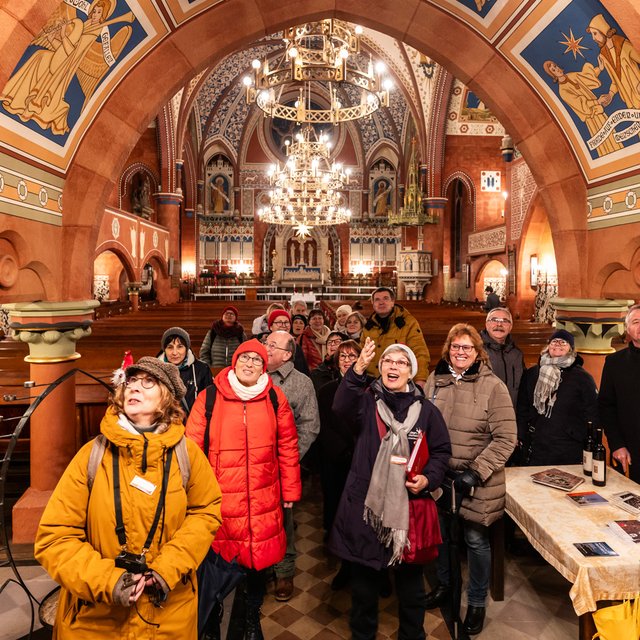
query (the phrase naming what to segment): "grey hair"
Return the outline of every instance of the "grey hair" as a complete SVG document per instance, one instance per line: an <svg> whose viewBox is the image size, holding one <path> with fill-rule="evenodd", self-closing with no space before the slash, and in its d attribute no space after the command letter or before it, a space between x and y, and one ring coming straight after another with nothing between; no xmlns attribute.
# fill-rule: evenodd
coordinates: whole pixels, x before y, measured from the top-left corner
<svg viewBox="0 0 640 640"><path fill-rule="evenodd" d="M296 348L296 344L295 339L291 334L286 331L278 330L273 334L285 334L288 338L286 345L284 348L291 353L292 357L295 355Z"/></svg>
<svg viewBox="0 0 640 640"><path fill-rule="evenodd" d="M625 317L624 324L625 330L627 329L628 325L631 315L634 311L636 311L640 310L640 303L635 303L637 304L634 304L629 308Z"/></svg>
<svg viewBox="0 0 640 640"><path fill-rule="evenodd" d="M486 317L486 320L489 321L495 313L500 312L501 312L508 316L509 319L512 324L513 320L512 315L508 308L504 307L495 307L489 311Z"/></svg>

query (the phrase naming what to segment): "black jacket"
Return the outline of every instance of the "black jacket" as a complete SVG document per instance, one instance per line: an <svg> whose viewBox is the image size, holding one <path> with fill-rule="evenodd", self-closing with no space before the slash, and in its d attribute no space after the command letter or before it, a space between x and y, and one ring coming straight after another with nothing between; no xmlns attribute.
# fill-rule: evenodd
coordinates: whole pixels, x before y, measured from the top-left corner
<svg viewBox="0 0 640 640"><path fill-rule="evenodd" d="M640 349L630 343L628 348L606 357L602 374L599 401L600 416L608 441L611 452L625 446L631 454L630 478L636 482L640 482Z"/></svg>
<svg viewBox="0 0 640 640"><path fill-rule="evenodd" d="M528 439L527 431L530 424L535 429L531 441L531 450L530 465L551 465L580 464L582 460L582 449L587 433L587 422L591 421L596 427L598 423L598 406L597 391L594 379L582 366L583 361L579 354L572 365L562 371L560 384L557 390L557 396L550 418L539 414L533 405L534 392L539 373L539 364L525 371L520 387L517 404L518 439L526 443Z"/></svg>
<svg viewBox="0 0 640 640"><path fill-rule="evenodd" d="M329 540L329 548L338 557L380 570L386 567L391 557L391 550L380 543L373 528L363 520L364 504L373 468L381 442L376 419L375 395L369 388L370 379L365 375L359 377L351 367L346 373L336 391L332 411L347 425L351 425L355 432L355 449L349 473ZM446 471L451 453L451 445L447 428L439 411L431 402L421 396L422 410L415 427L426 432L430 456L423 473L429 481L428 489L432 491L439 487Z"/></svg>
<svg viewBox="0 0 640 640"><path fill-rule="evenodd" d="M489 357L493 373L505 383L509 391L514 408L517 402L518 392L522 376L525 370L525 366L523 354L515 344L510 335L507 336L504 344L499 343L492 338L484 328L480 334Z"/></svg>
<svg viewBox="0 0 640 640"><path fill-rule="evenodd" d="M310 377L313 383L316 393L319 398L319 392L322 387L331 381L339 379L340 375L333 356L327 359L327 358L317 367L311 372Z"/></svg>

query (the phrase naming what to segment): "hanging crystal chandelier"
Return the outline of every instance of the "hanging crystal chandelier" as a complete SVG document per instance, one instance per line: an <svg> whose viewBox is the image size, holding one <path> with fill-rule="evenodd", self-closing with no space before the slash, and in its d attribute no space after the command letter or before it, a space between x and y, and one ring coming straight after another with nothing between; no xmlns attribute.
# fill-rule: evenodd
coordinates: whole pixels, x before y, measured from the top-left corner
<svg viewBox="0 0 640 640"><path fill-rule="evenodd" d="M366 117L380 108L389 104L389 91L392 87L392 81L381 78L385 66L381 63L374 65L370 56L367 64L359 64L360 40L362 27L357 26L353 29L346 23L333 18L285 29L283 38L285 46L282 54L270 63L268 59L253 61L254 78L247 76L242 79L246 89L246 99L249 104L255 103L268 116L301 123L323 124L344 122ZM312 82L328 84L329 108L316 108L311 102ZM344 106L338 96L338 83L345 83L360 91L359 103ZM292 105L291 92L292 87L298 96Z"/></svg>
<svg viewBox="0 0 640 640"><path fill-rule="evenodd" d="M271 167L268 174L271 187L269 194L270 204L257 212L260 219L270 224L289 225L297 228L299 235L305 235L311 227L316 226L341 224L350 221L351 211L341 204L341 192L349 182L350 170L344 170L341 164L331 160L330 153L331 146L325 133L318 135L310 125L298 133L293 143L286 142L287 162L281 167L277 165Z"/></svg>

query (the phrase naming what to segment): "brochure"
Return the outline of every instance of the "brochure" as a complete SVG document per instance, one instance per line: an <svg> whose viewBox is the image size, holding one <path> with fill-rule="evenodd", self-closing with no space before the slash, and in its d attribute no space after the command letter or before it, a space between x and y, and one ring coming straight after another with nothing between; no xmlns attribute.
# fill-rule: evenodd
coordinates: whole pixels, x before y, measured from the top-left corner
<svg viewBox="0 0 640 640"><path fill-rule="evenodd" d="M574 543L574 545L583 555L588 557L605 556L618 556L619 554L612 549L605 541L601 541L599 542L594 542Z"/></svg>
<svg viewBox="0 0 640 640"><path fill-rule="evenodd" d="M586 491L584 492L573 492L567 493L567 497L575 504L580 507L594 506L608 504L608 500L596 492L594 491Z"/></svg>
<svg viewBox="0 0 640 640"><path fill-rule="evenodd" d="M564 491L568 492L572 491L579 485L584 482L584 478L556 468L552 468L531 475L532 480L537 483Z"/></svg>

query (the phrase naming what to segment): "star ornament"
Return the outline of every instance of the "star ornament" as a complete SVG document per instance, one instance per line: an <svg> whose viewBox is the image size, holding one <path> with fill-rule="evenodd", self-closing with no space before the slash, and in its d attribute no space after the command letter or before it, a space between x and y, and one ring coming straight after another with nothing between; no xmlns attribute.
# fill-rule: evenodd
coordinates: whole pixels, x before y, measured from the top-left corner
<svg viewBox="0 0 640 640"><path fill-rule="evenodd" d="M565 40L558 43L566 46L566 50L562 53L566 54L570 52L574 54L574 60L576 60L578 54L584 58L581 50L588 50L588 47L585 47L580 44L584 36L579 37L581 38L576 39L570 27L570 34L568 37L563 31L562 34Z"/></svg>
<svg viewBox="0 0 640 640"><path fill-rule="evenodd" d="M296 231L296 236L300 238L310 237L310 231L311 227L301 222L295 227Z"/></svg>

